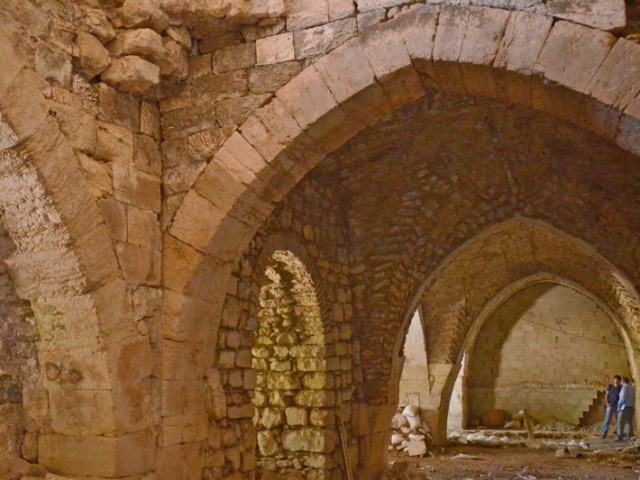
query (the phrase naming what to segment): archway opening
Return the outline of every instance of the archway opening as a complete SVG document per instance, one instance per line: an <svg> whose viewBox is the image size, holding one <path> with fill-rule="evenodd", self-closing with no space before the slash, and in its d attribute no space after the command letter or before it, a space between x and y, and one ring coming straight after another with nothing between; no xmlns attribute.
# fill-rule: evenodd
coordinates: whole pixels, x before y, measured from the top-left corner
<svg viewBox="0 0 640 480"><path fill-rule="evenodd" d="M617 326L619 322L595 300L568 286L547 282L527 286L511 296L494 310L481 325L476 337L465 349L466 362L461 366L456 383L461 387L461 395L466 401L461 403L463 411L461 427L471 428L482 427L493 429L525 428L517 413L524 409L535 423L548 430L592 427L601 424L604 414L604 391L615 374L631 377L632 373L624 340ZM453 409L457 401L454 389L449 408Z"/></svg>
<svg viewBox="0 0 640 480"><path fill-rule="evenodd" d="M264 273L265 282L260 289L255 343L252 352L252 366L256 373L256 386L253 398L255 408L254 423L257 433L257 464L259 477L267 471L287 472L298 471L306 478L320 478L332 468L334 462L329 456L336 446L334 381L332 361L337 360L328 355L320 308L313 280L303 264L292 252L279 250L273 253Z"/></svg>

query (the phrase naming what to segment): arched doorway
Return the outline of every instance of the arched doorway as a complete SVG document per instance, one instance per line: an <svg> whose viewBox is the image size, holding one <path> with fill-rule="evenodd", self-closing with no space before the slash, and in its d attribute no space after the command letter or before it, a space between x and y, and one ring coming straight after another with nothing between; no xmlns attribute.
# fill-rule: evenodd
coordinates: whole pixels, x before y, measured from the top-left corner
<svg viewBox="0 0 640 480"><path fill-rule="evenodd" d="M335 430L335 403L333 371L336 367L328 356L324 329L314 283L304 265L292 252L279 250L273 253L264 273L265 281L259 291L259 310L257 314L257 332L252 353L252 366L256 373L256 385L253 401L255 408L254 422L257 432L258 459L257 464L259 477L264 471L301 471L307 479L326 474L332 463L327 455L334 450L338 439Z"/></svg>
<svg viewBox="0 0 640 480"><path fill-rule="evenodd" d="M617 327L620 321L612 319L610 312L593 299L570 286L549 282L541 282L524 287L505 300L486 319L480 327L474 342L464 350L469 360L467 365L462 366L457 382L463 385L466 402L463 425L470 427L486 423L488 413L497 411L516 412L524 408L536 422L553 424L557 422L574 425L585 425L592 410L602 407L602 392L614 374L632 376L624 341ZM501 428L505 425L489 425L493 428ZM453 396L450 405L456 403Z"/></svg>

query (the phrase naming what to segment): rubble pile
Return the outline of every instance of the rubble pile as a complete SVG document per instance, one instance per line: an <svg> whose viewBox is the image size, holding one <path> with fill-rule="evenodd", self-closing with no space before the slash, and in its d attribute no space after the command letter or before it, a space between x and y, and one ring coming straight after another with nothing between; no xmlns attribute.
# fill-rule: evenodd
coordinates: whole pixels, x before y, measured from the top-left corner
<svg viewBox="0 0 640 480"><path fill-rule="evenodd" d="M392 419L392 428L391 443L388 449L406 453L410 456L421 456L427 454L427 440L433 442L429 428L422 420L420 416L418 407L412 405L408 405L403 408L401 406Z"/></svg>

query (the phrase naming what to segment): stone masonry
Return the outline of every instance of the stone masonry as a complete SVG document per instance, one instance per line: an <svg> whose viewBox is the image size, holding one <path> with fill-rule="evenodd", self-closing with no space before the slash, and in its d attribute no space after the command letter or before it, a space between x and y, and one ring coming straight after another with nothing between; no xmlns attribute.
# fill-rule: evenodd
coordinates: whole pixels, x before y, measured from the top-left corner
<svg viewBox="0 0 640 480"><path fill-rule="evenodd" d="M484 310L538 280L574 285L598 298L617 321L626 347L640 342L639 262L640 46L636 42L637 14L621 0L568 1L266 0L29 0L0 2L0 413L0 479L246 480L268 471L301 473L306 479L347 478L337 425L344 422L349 455L358 480L377 478L384 467L391 415L396 411L404 335L419 303L429 332L426 339L431 382L425 410L432 432L441 441L451 391L468 338L478 336Z"/></svg>

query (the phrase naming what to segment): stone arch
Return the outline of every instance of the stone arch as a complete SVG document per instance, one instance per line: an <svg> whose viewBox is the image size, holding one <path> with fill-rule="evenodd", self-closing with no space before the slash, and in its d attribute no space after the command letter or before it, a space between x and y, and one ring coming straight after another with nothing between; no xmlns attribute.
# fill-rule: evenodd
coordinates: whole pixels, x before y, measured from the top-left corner
<svg viewBox="0 0 640 480"><path fill-rule="evenodd" d="M450 254L422 285L416 295L409 311L413 313L416 304L420 304L428 326L427 347L429 354L429 370L432 377L432 404L428 420L437 440L444 441L446 437L446 422L450 397L458 374L463 353L479 330L481 323L506 299L526 285L548 280L578 289L608 310L612 319L619 319L618 327L627 347L633 375L637 377L637 360L635 344L638 336L638 316L640 300L635 289L622 273L585 242L569 235L541 221L518 217L486 229ZM396 355L400 355L402 342L411 316L407 314L404 325L397 336Z"/></svg>
<svg viewBox="0 0 640 480"><path fill-rule="evenodd" d="M30 303L40 335L36 348L40 383L23 392L27 429L37 446L38 455L29 459L56 473L79 476L109 477L140 474L152 470L154 441L142 403L145 378L152 372L149 341L128 322L130 305L105 221L80 169L74 152L49 110L50 86L30 69L28 55L14 48L18 43L4 30L0 35L4 62L0 82L0 222L15 247L5 261L17 296ZM139 366L133 375L131 365ZM138 452L132 462L131 451Z"/></svg>
<svg viewBox="0 0 640 480"><path fill-rule="evenodd" d="M222 436L231 435L231 430L244 432L232 448L224 452L226 461L220 466L209 465L204 468L220 468L224 475L250 474L253 470L297 470L309 475L329 475L337 464L335 417L338 412L336 371L340 369L340 362L335 352L336 331L329 323L331 308L327 300L327 288L317 267L318 260L312 257L301 240L286 232L277 232L256 238L241 260L237 273L237 288L228 294L223 309L223 322L218 341L219 351L216 356L213 391L218 398L218 408L213 407L213 415L222 420Z"/></svg>
<svg viewBox="0 0 640 480"><path fill-rule="evenodd" d="M575 281L547 272L539 272L539 273L527 276L507 286L502 290L486 304L468 332L463 347L463 352L469 356L469 363L473 362L473 350L485 324L499 308L520 292L535 285L547 284L565 287L574 291L587 298L596 305L604 312L619 334L624 344L624 353L636 384L638 377L638 366L637 349L634 345L634 340L627 324L621 321L610 307L600 298Z"/></svg>
<svg viewBox="0 0 640 480"><path fill-rule="evenodd" d="M297 470L303 468L314 471L321 465L330 463L321 455L335 446L335 432L320 428L333 423L333 376L328 370L325 332L313 282L304 265L291 251L277 250L273 254L264 274L269 279L260 289L260 310L258 314L258 326L253 355L253 367L258 373L258 377L254 400L256 408L255 422L258 429L259 470ZM273 402L270 397L280 397Z"/></svg>
<svg viewBox="0 0 640 480"><path fill-rule="evenodd" d="M422 97L427 87L457 93L480 95L542 111L570 121L616 143L627 150L638 153L638 85L628 73L637 71L640 46L605 32L566 21L556 21L540 15L489 8L444 5L419 7L393 20L364 32L313 63L278 91L269 103L255 112L218 150L181 202L165 236L164 285L176 301L164 302L165 338L211 342L212 333L203 331L196 312L206 309L219 319L233 266L239 256L279 200L328 154L389 113ZM172 367L173 361L163 352L164 401L175 394L186 377ZM183 422L174 412L165 411L165 425ZM193 409L204 412L202 396L195 393L191 396L200 406ZM206 362L196 364L193 375L204 375ZM194 443L179 448L195 450L198 446Z"/></svg>

